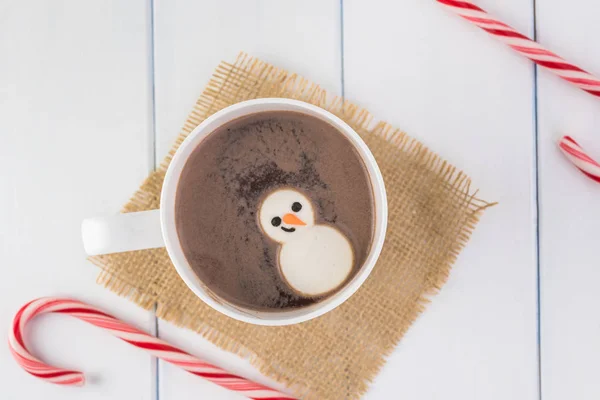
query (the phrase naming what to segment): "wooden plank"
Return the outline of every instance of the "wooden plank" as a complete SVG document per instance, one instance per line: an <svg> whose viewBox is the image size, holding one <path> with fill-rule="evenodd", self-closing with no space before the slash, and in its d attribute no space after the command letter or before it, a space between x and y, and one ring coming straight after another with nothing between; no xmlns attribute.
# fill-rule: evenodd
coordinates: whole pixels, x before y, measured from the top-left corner
<svg viewBox="0 0 600 400"><path fill-rule="evenodd" d="M221 60L234 60L238 52L242 50L279 66L290 69L321 84L335 93L341 93L341 75L339 5L338 0L293 2L236 0L227 2L213 0L200 2L190 1L158 1L156 5L155 21L156 61L156 92L157 152L159 161L166 154L195 101L208 81L214 69ZM161 399L196 399L200 392L204 398L239 399L239 396L161 362L159 391ZM213 362L233 371L267 382L250 365L204 341L194 333L176 328L169 324L161 322L159 326L160 336Z"/></svg>
<svg viewBox="0 0 600 400"><path fill-rule="evenodd" d="M148 9L145 0L130 1L58 2L35 1L2 3L1 9L0 40L0 180L0 256L2 262L0 330L7 333L13 315L22 304L34 298L44 296L68 296L90 302L148 331L153 323L153 316L95 284L98 269L86 261L81 241L80 224L84 217L117 212L149 170L152 151L149 102L150 97ZM65 388L40 381L24 373L11 358L6 345L0 346L0 364L3 385L2 398L87 399L152 399L153 393L151 359L148 355L100 331L72 318L48 315L33 323L26 338L33 351L42 359L60 366L80 369L88 374L88 384L82 388Z"/></svg>
<svg viewBox="0 0 600 400"><path fill-rule="evenodd" d="M600 186L584 176L566 161L556 148L556 139L568 133L578 140L596 159L600 158L600 101L541 69L538 76L538 100L540 187L541 332L542 364L542 395L545 400L572 399L597 399L600 395L600 382L597 378L597 356L600 352L600 328L596 307L600 300L597 283L600 278L599 259L597 252L598 233ZM567 3L555 0L537 0L538 40L544 45L574 63L600 77L600 56L597 43L600 31L597 21L598 3L591 0L583 0Z"/></svg>
<svg viewBox="0 0 600 400"><path fill-rule="evenodd" d="M470 175L482 198L499 202L498 206L487 211L468 245L459 258L445 286L410 330L373 384L367 399L411 398L428 399L537 399L536 308L536 251L534 189L533 66L479 30L453 15L433 1L396 2L347 0L344 4L344 38L345 92L347 97L370 109L376 117L386 120L417 138ZM483 0L476 2L525 33L532 33L532 5L518 0L498 2Z"/></svg>

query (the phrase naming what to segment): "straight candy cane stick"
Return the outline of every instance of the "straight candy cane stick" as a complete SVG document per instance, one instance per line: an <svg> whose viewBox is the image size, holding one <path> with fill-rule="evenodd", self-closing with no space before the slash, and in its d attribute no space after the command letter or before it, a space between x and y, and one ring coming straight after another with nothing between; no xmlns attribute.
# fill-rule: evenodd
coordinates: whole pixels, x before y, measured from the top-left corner
<svg viewBox="0 0 600 400"><path fill-rule="evenodd" d="M85 376L80 372L54 367L44 363L29 353L22 338L27 323L37 315L50 312L70 315L103 329L122 340L147 351L154 356L179 367L191 373L252 399L269 400L291 400L295 398L228 372L198 359L188 353L170 345L164 341L149 335L109 315L98 309L76 300L56 298L42 298L32 301L23 306L15 315L9 335L9 348L14 358L21 367L31 374L39 378L52 383L64 385L83 385Z"/></svg>
<svg viewBox="0 0 600 400"><path fill-rule="evenodd" d="M581 89L595 96L600 97L600 80L582 69L568 62L554 53L547 50L537 43L523 35L504 23L492 17L485 11L471 2L454 0L435 0L439 3L444 5L448 9L482 29L506 44L517 52L553 72L563 79L575 85Z"/></svg>
<svg viewBox="0 0 600 400"><path fill-rule="evenodd" d="M567 158L583 173L591 179L599 183L600 183L600 163L597 162L588 155L584 151L575 140L568 136L564 136L558 143L560 149Z"/></svg>

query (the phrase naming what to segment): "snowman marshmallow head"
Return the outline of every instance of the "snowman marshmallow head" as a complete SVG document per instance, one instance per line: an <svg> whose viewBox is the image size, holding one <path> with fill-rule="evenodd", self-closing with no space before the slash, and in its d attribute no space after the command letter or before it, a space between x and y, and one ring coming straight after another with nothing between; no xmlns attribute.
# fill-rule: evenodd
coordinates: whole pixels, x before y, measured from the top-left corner
<svg viewBox="0 0 600 400"><path fill-rule="evenodd" d="M268 195L261 204L259 212L259 222L262 229L268 237L277 242L282 244L292 240L298 236L298 233L311 227L315 224L314 210L310 200L304 195L297 190L289 189L278 189Z"/></svg>

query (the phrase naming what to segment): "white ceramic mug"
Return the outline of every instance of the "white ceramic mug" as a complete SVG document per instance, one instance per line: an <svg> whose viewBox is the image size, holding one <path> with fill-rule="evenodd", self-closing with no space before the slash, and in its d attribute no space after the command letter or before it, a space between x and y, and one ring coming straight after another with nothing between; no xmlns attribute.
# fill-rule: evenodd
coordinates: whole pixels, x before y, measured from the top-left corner
<svg viewBox="0 0 600 400"><path fill-rule="evenodd" d="M321 315L335 308L349 298L365 281L375 265L383 246L387 223L387 200L382 175L370 150L357 133L341 119L321 108L301 101L276 98L245 101L228 107L210 116L190 133L178 149L171 162L166 174L161 194L161 204L159 210L120 214L114 216L86 219L81 226L85 250L90 255L95 255L162 247L165 247L178 273L191 290L206 303L216 310L237 320L260 325L285 325L303 322ZM193 272L182 250L175 225L175 200L176 188L186 161L194 149L212 132L224 124L240 117L258 112L280 110L304 113L328 122L346 136L355 147L365 164L372 186L375 204L375 226L372 246L365 261L351 281L333 295L321 301L306 307L281 311L266 312L242 308L226 301L213 293Z"/></svg>

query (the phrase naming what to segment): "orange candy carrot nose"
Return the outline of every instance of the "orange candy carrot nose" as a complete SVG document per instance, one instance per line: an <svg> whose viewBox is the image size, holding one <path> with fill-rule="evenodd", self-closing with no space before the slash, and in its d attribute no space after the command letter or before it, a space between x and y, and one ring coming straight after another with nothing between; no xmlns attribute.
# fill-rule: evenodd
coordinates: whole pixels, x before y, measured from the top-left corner
<svg viewBox="0 0 600 400"><path fill-rule="evenodd" d="M304 222L295 215L294 214L288 213L283 216L283 222L290 225L299 225L303 226L307 224Z"/></svg>

